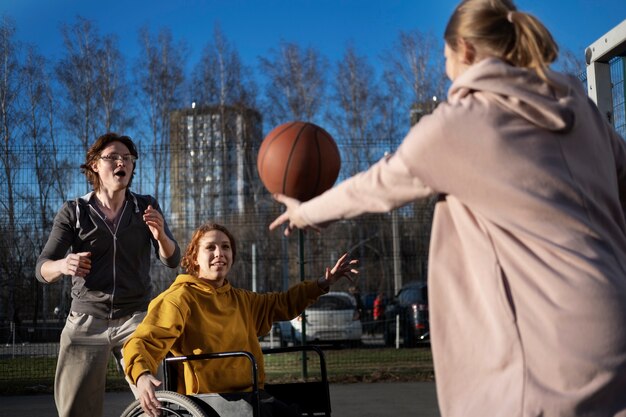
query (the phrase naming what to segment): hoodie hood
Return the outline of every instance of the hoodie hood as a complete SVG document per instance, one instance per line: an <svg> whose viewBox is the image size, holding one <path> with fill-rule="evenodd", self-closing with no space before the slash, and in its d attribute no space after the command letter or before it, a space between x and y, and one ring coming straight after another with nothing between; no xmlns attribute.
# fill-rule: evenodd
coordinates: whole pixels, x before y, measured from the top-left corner
<svg viewBox="0 0 626 417"><path fill-rule="evenodd" d="M573 127L575 119L574 104L574 96L578 93L571 88L577 83L572 83L569 76L550 71L548 71L549 84L540 79L532 70L513 66L495 58L487 58L470 67L454 81L448 92L448 102L454 103L471 94L482 94L502 107L517 114L531 123L539 127L553 131L567 132Z"/></svg>
<svg viewBox="0 0 626 417"><path fill-rule="evenodd" d="M210 294L214 294L227 292L231 289L231 285L227 279L224 280L224 284L219 288L215 288L209 283L207 281L188 274L182 274L178 275L176 279L169 289L175 290L180 288L184 286L188 286L193 287L198 290L205 293Z"/></svg>

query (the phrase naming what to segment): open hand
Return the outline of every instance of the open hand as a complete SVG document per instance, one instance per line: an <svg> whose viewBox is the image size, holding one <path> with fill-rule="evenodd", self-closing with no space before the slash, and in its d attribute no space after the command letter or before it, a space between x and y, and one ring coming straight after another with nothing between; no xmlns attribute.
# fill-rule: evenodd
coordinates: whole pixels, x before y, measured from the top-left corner
<svg viewBox="0 0 626 417"><path fill-rule="evenodd" d="M157 398L155 388L161 385L161 381L160 381L148 372L147 372L139 376L136 384L139 400L142 408L148 417L159 417L161 404Z"/></svg>
<svg viewBox="0 0 626 417"><path fill-rule="evenodd" d="M149 228L154 238L158 241L161 236L164 235L164 221L163 217L160 212L149 205L144 212L143 219L146 224Z"/></svg>
<svg viewBox="0 0 626 417"><path fill-rule="evenodd" d="M318 280L318 284L322 289L326 289L344 277L353 282L353 276L358 274L359 272L356 268L358 260L350 258L347 252L340 257L332 268L326 267L324 276Z"/></svg>

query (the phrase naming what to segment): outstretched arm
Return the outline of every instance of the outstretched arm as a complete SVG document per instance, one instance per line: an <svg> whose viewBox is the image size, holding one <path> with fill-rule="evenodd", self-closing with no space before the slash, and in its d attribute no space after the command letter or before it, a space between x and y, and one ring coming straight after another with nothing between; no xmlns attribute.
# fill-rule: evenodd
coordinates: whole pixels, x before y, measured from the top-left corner
<svg viewBox="0 0 626 417"><path fill-rule="evenodd" d="M351 218L367 213L378 213L387 212L417 199L426 197L432 194L433 190L412 174L402 158L397 155L388 155L373 165L367 170L349 178L318 196L303 203L293 198L278 194L273 197L287 209L269 225L270 231L286 223L284 234L288 237L294 228L319 230L334 221Z"/></svg>

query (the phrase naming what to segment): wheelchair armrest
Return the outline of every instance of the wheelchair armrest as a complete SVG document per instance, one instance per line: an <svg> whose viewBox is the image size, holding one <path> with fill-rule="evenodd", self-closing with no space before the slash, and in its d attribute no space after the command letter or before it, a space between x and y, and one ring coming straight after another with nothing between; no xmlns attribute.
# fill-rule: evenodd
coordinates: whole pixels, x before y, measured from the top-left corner
<svg viewBox="0 0 626 417"><path fill-rule="evenodd" d="M266 384L266 391L277 398L287 403L296 403L305 412L324 412L325 416L330 416L330 396L325 357L323 351L318 346L312 345L278 348L267 348L262 350L263 354L274 354L300 352L314 352L319 356L320 374L320 380L313 382L304 382L281 384ZM209 360L236 357L247 357L251 364L252 388L251 394L256 400L252 402L254 409L253 414L260 417L260 407L258 379L258 366L254 355L246 351L232 351L230 352L218 352L195 355L175 356L166 357L163 362L164 374L164 389L170 391L176 391L177 375L178 370L176 365L186 361L199 360Z"/></svg>
<svg viewBox="0 0 626 417"><path fill-rule="evenodd" d="M228 358L235 357L246 357L251 363L252 391L250 394L257 400L253 402L253 407L255 407L254 416L260 416L258 374L257 361L252 353L245 351L233 351L231 352L218 352L194 355L174 356L166 357L163 362L164 378L164 389L170 391L176 391L178 369L174 366L178 363L196 360L207 360Z"/></svg>

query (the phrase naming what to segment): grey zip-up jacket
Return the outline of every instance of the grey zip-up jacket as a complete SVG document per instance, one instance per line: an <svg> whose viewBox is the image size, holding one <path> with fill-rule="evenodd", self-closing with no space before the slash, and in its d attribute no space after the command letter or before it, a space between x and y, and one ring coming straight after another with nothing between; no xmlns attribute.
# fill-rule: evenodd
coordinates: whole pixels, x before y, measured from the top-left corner
<svg viewBox="0 0 626 417"><path fill-rule="evenodd" d="M182 254L165 221L165 232L174 242L176 247L172 256L167 259L160 257L157 243L142 218L143 212L149 205L161 212L158 202L152 196L136 194L129 192L116 230L110 230L102 217L90 202L93 192L74 200L66 201L55 217L53 227L47 242L36 263L36 276L39 281L47 283L41 275L41 265L48 260L57 260L65 257L68 252L91 252L92 271L85 277L72 276L72 311L88 314L100 318L118 318L140 311L146 311L152 296L152 285L149 273L152 249L163 264L171 268L177 268Z"/></svg>

